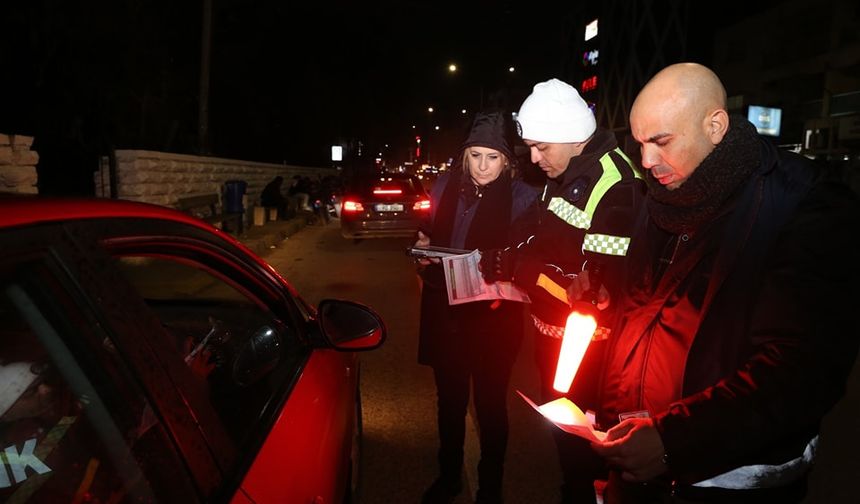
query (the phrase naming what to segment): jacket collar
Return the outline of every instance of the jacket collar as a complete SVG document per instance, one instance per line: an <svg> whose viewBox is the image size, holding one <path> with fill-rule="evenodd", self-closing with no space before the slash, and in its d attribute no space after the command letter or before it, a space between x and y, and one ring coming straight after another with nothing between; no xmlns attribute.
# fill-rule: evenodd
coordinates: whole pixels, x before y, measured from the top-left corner
<svg viewBox="0 0 860 504"><path fill-rule="evenodd" d="M599 166L599 159L606 153L616 148L617 144L614 134L607 130L599 127L592 138L586 145L581 154L571 158L565 171L562 175L555 179L556 183L561 186L565 186L581 176L589 174L589 171L594 170L595 166Z"/></svg>

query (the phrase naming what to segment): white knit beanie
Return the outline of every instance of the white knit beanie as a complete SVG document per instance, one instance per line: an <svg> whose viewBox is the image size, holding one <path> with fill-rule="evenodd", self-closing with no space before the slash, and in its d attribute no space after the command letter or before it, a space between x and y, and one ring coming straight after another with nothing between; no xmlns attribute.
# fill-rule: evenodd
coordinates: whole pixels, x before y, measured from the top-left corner
<svg viewBox="0 0 860 504"><path fill-rule="evenodd" d="M580 96L576 89L563 81L554 78L535 85L532 92L522 104L517 116L518 132L523 139L549 143L564 143L583 142L593 134L596 128L596 123L593 113L587 104Z"/></svg>

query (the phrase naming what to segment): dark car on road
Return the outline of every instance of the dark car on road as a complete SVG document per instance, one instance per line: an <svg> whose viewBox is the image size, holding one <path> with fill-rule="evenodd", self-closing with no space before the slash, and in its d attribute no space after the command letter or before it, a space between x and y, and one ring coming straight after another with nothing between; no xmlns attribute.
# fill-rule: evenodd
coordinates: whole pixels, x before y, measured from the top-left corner
<svg viewBox="0 0 860 504"><path fill-rule="evenodd" d="M385 324L368 306L331 298L311 307L273 268L229 235L191 216L164 207L124 201L0 196L0 445L4 449L0 473L0 502L223 502L244 503L353 502L357 488L361 422L358 351L376 348L386 339Z"/></svg>
<svg viewBox="0 0 860 504"><path fill-rule="evenodd" d="M342 236L353 239L389 237L407 237L414 236L421 222L430 216L430 199L419 179L414 175L394 173L365 178L360 178L349 185L343 197L340 219Z"/></svg>

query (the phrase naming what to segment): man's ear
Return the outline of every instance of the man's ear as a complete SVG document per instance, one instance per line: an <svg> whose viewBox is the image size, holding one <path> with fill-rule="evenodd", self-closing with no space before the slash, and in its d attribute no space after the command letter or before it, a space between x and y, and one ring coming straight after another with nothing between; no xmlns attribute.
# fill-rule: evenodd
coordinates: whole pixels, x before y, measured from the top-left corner
<svg viewBox="0 0 860 504"><path fill-rule="evenodd" d="M716 109L711 112L706 120L707 124L707 133L712 144L716 145L720 143L727 132L729 127L729 117L727 112L723 109Z"/></svg>

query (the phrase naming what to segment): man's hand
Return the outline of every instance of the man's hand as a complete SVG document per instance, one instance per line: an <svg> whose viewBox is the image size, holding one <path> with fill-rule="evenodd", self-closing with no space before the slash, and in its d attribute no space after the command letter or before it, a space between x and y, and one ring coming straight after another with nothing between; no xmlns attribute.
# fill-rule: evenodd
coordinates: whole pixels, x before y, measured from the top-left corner
<svg viewBox="0 0 860 504"><path fill-rule="evenodd" d="M660 436L651 418L628 418L608 431L605 440L601 443L591 443L592 448L610 464L622 470L622 479L631 482L642 482L650 480L666 472L668 468L664 462L665 449Z"/></svg>
<svg viewBox="0 0 860 504"><path fill-rule="evenodd" d="M488 249L480 251L481 257L479 268L486 283L492 283L498 281L509 281L513 279L514 267L516 256L515 249Z"/></svg>
<svg viewBox="0 0 860 504"><path fill-rule="evenodd" d="M570 303L580 300L591 288L591 284L589 280L589 272L586 270L578 274L567 287L567 296ZM610 305L610 296L608 291L603 284L598 290L597 303L598 310L604 310Z"/></svg>

